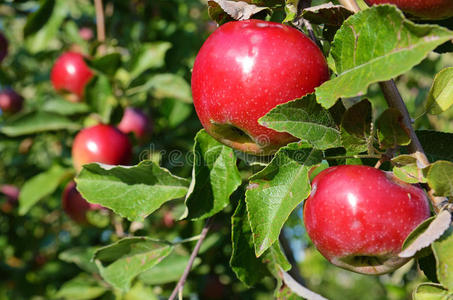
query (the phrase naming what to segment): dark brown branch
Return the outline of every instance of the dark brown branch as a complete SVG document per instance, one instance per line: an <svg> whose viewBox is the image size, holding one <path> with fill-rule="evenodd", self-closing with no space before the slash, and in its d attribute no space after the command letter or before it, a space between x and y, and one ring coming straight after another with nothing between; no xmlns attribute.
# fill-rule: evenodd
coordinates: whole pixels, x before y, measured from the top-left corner
<svg viewBox="0 0 453 300"><path fill-rule="evenodd" d="M291 246L283 231L284 230L282 230L279 236L279 240L285 254L292 267L288 272L297 282L303 285L305 285L305 281L301 275L299 269L297 262L295 259Z"/></svg>
<svg viewBox="0 0 453 300"><path fill-rule="evenodd" d="M188 276L194 262L197 256L201 246L203 242L206 237L211 225L211 219L208 219L202 231L195 247L193 250L188 263L183 273L176 286L172 292L171 297L170 295L169 300L174 300L177 295L183 288Z"/></svg>
<svg viewBox="0 0 453 300"><path fill-rule="evenodd" d="M102 0L94 0L95 5L96 17L97 35L97 39L101 44L99 48L100 53L103 54L105 51L105 45L103 45L105 41L106 36L105 33L105 22L103 5Z"/></svg>

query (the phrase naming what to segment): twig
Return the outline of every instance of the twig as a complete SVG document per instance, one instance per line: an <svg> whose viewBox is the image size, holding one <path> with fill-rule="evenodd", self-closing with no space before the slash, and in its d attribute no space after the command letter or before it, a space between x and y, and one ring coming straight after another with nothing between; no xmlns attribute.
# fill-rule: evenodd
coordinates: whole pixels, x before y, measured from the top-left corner
<svg viewBox="0 0 453 300"><path fill-rule="evenodd" d="M94 0L95 4L96 17L97 35L97 39L101 44L99 47L99 51L101 54L105 53L105 46L104 44L106 36L105 35L105 21L102 0Z"/></svg>
<svg viewBox="0 0 453 300"><path fill-rule="evenodd" d="M294 257L292 249L290 244L284 233L283 229L279 236L279 240L285 254L292 267L289 271L288 273L298 282L303 285L305 285L305 281L301 275L299 269L298 265Z"/></svg>
<svg viewBox="0 0 453 300"><path fill-rule="evenodd" d="M201 233L198 241L193 250L188 263L182 275L173 291L169 298L169 300L173 300L178 294L181 290L181 294L184 285L189 273L201 247L202 243L206 237L211 225L211 219L208 219Z"/></svg>

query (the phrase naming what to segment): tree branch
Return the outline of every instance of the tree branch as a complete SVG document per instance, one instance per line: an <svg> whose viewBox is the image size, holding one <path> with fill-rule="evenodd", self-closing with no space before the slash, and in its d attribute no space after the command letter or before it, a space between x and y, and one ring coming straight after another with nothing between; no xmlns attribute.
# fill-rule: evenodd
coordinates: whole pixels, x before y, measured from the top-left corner
<svg viewBox="0 0 453 300"><path fill-rule="evenodd" d="M177 296L179 292L183 293L182 292L183 287L191 269L196 257L197 257L199 251L202 244L202 243L206 237L211 225L211 219L208 219L199 237L199 239L193 250L188 263L183 273L176 286L172 292L171 297L170 295L169 300L174 300L176 296Z"/></svg>
<svg viewBox="0 0 453 300"><path fill-rule="evenodd" d="M279 239L280 243L286 256L292 267L289 271L288 273L299 283L303 285L305 285L305 281L303 277L301 276L298 265L293 254L293 252L290 244L284 233L284 229L280 232Z"/></svg>
<svg viewBox="0 0 453 300"><path fill-rule="evenodd" d="M102 0L94 0L95 6L96 16L97 36L97 40L102 44L98 47L100 52L102 55L105 51L105 46L104 44L106 36L105 35L105 22L103 6Z"/></svg>

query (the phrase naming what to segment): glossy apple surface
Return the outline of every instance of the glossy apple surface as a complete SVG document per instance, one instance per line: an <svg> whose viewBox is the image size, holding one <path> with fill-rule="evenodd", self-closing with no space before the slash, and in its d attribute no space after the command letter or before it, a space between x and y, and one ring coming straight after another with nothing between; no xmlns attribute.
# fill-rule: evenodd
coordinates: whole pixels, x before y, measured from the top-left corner
<svg viewBox="0 0 453 300"><path fill-rule="evenodd" d="M124 133L128 134L129 133L133 133L139 141L143 141L150 137L152 133L152 128L153 130L151 119L142 111L139 109L129 107L125 109L124 114L120 122L117 127L120 130Z"/></svg>
<svg viewBox="0 0 453 300"><path fill-rule="evenodd" d="M76 185L74 181L70 181L66 186L63 192L62 197L62 205L63 209L68 216L75 221L79 223L86 223L86 213L91 210L97 210L103 207L97 204L92 204L86 201L78 191L76 188Z"/></svg>
<svg viewBox="0 0 453 300"><path fill-rule="evenodd" d="M83 164L96 162L113 165L124 165L130 162L132 151L132 146L127 136L119 130L113 126L100 124L81 130L76 136L72 148L72 155L74 166L77 171L81 169Z"/></svg>
<svg viewBox="0 0 453 300"><path fill-rule="evenodd" d="M403 11L412 15L419 18L426 19L442 19L447 18L453 16L453 0L364 0L368 5L389 4L393 4Z"/></svg>
<svg viewBox="0 0 453 300"><path fill-rule="evenodd" d="M298 30L282 24L258 20L246 20L226 23L217 29L204 43L195 60L192 76L192 91L195 108L199 118L206 131L222 143L244 152L260 155L272 154L280 147L296 139L290 135L274 131L258 124L258 119L277 105L293 100L313 91L316 87L329 78L329 71L323 54L313 42Z"/></svg>
<svg viewBox="0 0 453 300"><path fill-rule="evenodd" d="M0 92L0 108L2 112L9 113L15 113L21 110L23 105L23 101L24 101L23 97L13 90L11 89L6 89L1 91Z"/></svg>
<svg viewBox="0 0 453 300"><path fill-rule="evenodd" d="M371 167L355 165L345 165L343 166L331 167L318 174L312 182L312 191L304 206L304 222L309 236L320 253L335 265L355 272L367 274L383 274L394 270L409 260L397 257L404 241L414 228L431 215L428 202L423 190L417 187L397 180L393 175Z"/></svg>
<svg viewBox="0 0 453 300"><path fill-rule="evenodd" d="M7 55L8 53L8 42L5 36L0 31L0 63L2 62Z"/></svg>
<svg viewBox="0 0 453 300"><path fill-rule="evenodd" d="M66 52L59 57L55 63L51 71L51 81L55 90L61 92L65 92L76 95L76 98L67 98L73 101L80 101L83 99L84 89L87 84L93 76L92 71L88 67L80 53L74 52Z"/></svg>

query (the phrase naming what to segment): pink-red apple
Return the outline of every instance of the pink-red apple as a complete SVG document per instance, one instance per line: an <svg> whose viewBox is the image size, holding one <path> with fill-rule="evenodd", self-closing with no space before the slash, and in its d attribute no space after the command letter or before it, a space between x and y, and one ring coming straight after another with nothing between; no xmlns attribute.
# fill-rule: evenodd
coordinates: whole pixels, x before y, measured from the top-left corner
<svg viewBox="0 0 453 300"><path fill-rule="evenodd" d="M453 16L453 0L364 0L368 5L391 4L396 5L400 9L405 12L416 17L424 19L442 19L447 18Z"/></svg>
<svg viewBox="0 0 453 300"><path fill-rule="evenodd" d="M90 81L93 76L93 74L85 62L82 54L75 52L66 52L60 56L55 63L51 71L51 81L55 90L59 92L65 92L75 97L66 97L71 101L81 101L83 98L85 86Z"/></svg>
<svg viewBox="0 0 453 300"><path fill-rule="evenodd" d="M6 89L2 91L0 91L0 108L2 112L12 114L17 112L21 110L23 105L23 101L24 101L23 97L16 92L12 89Z"/></svg>
<svg viewBox="0 0 453 300"><path fill-rule="evenodd" d="M74 181L70 181L66 186L63 192L62 197L62 205L63 209L68 216L76 222L81 223L86 223L86 213L91 210L97 210L103 207L97 204L92 204L86 201L78 191L76 188L76 185Z"/></svg>
<svg viewBox="0 0 453 300"><path fill-rule="evenodd" d="M208 133L221 142L241 151L258 155L269 155L287 143L296 140L291 135L274 131L258 124L258 120L277 105L296 99L314 91L314 89L329 78L329 73L325 58L315 43L298 30L283 24L252 19L243 21L235 21L227 23L218 28L204 43L195 60L192 76L192 90L195 109L202 124Z"/></svg>
<svg viewBox="0 0 453 300"><path fill-rule="evenodd" d="M93 39L94 35L93 30L91 28L87 27L82 27L81 29L80 27L79 34L80 36L83 40L88 41L92 39Z"/></svg>
<svg viewBox="0 0 453 300"><path fill-rule="evenodd" d="M425 194L422 189L396 179L392 174L368 166L352 165L344 165L329 168L318 174L312 182L312 191L309 197L305 202L303 215L307 233L320 253L332 263L338 266L355 272L367 274L383 274L394 270L409 260L398 256L404 241L415 227L430 216L429 204Z"/></svg>
<svg viewBox="0 0 453 300"><path fill-rule="evenodd" d="M127 135L122 132L113 126L100 124L83 129L76 136L72 148L72 155L74 166L77 171L81 169L83 164L96 162L113 165L127 164L130 162L132 151L132 147Z"/></svg>
<svg viewBox="0 0 453 300"><path fill-rule="evenodd" d="M8 53L8 42L5 36L0 31L0 63L2 62L7 55Z"/></svg>
<svg viewBox="0 0 453 300"><path fill-rule="evenodd" d="M139 109L129 107L125 109L122 119L118 125L118 129L127 134L132 132L138 140L143 141L150 137L152 133L152 123L149 117L142 111Z"/></svg>

